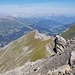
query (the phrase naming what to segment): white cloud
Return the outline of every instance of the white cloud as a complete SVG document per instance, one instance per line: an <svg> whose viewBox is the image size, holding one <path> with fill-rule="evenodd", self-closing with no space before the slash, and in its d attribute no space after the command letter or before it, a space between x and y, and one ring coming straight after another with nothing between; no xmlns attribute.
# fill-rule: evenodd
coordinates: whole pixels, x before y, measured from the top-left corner
<svg viewBox="0 0 75 75"><path fill-rule="evenodd" d="M50 4L46 5L48 4L42 5L30 5L32 6L28 5L29 6L25 5L10 5L0 6L0 13L12 14L21 13L22 14L23 13L27 15L31 14L29 15L42 14L52 14L50 13L59 14L66 14L75 15L75 8L73 7L61 7L63 6L59 7L58 8L58 3L52 4L53 3ZM56 7L56 5L57 5L57 6Z"/></svg>

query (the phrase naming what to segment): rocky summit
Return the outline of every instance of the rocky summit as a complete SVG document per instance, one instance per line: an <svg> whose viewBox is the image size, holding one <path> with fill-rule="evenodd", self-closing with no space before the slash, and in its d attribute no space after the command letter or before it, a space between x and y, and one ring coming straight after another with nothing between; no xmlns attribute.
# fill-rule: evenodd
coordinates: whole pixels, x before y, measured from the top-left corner
<svg viewBox="0 0 75 75"><path fill-rule="evenodd" d="M64 51L60 53L55 54L55 52L53 50L54 44L53 39L54 41L54 37L44 35L40 33L36 30L35 30L24 36L23 36L17 40L16 40L13 42L12 42L6 46L1 49L0 50L0 74L3 75L75 75L75 40L74 38L70 40L69 40L66 42Z"/></svg>

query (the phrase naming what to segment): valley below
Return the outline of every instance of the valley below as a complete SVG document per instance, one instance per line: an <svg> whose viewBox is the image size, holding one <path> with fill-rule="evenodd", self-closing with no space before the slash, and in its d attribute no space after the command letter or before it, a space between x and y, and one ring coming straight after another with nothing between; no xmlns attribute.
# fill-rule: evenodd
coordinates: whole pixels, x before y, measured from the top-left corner
<svg viewBox="0 0 75 75"><path fill-rule="evenodd" d="M58 16L53 17L55 16L45 17L31 17L25 18L27 17L23 18L19 18L11 16L2 16L4 17L0 17L0 47L3 47L9 43L13 41L26 34L32 31L37 29L40 33L43 33L50 36L55 36L55 34L60 34L67 29L73 24L74 24L75 20L74 22L75 17L70 17L72 18L68 17Z"/></svg>

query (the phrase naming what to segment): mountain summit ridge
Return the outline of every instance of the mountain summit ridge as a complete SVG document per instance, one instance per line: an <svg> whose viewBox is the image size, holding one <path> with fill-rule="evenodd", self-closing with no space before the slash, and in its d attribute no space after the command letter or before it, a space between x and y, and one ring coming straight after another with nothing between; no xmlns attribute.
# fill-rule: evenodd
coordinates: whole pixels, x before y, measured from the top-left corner
<svg viewBox="0 0 75 75"><path fill-rule="evenodd" d="M43 41L41 37L47 37L46 35L43 35L36 30L33 31L29 33L30 34L25 35L18 39L12 42L6 46L4 48L0 49L0 71L1 75L55 75L53 74L58 75L59 71L65 73L66 70L71 73L74 74L75 72L75 70L72 68L75 67L75 62L74 64L75 58L74 60L75 54L75 52L72 51L75 51L75 42L74 40L68 41L67 40L66 49L65 47L64 52L55 54L53 50L54 46L53 38L54 40L54 38L50 36L50 37L48 36L48 39L44 40L43 38ZM38 33L39 38L36 38L33 36L37 35Z"/></svg>
<svg viewBox="0 0 75 75"><path fill-rule="evenodd" d="M1 58L0 63L0 73L6 72L7 71L11 69L14 69L15 67L19 67L25 64L25 63L29 61L33 62L31 61L36 61L37 59L41 59L52 55L47 49L46 45L48 44L51 46L48 47L50 51L51 50L52 52L54 44L52 39L53 38L48 36L49 38L45 40L44 41L43 36L47 37L47 36L40 34L42 33L37 32L37 30L35 30L31 32L26 35L23 36L16 40L12 42L6 46L0 49L0 57L1 55L0 60ZM36 31L39 37L40 35L41 39L39 38L36 39L34 36L36 35Z"/></svg>
<svg viewBox="0 0 75 75"><path fill-rule="evenodd" d="M40 32L37 30L35 30L35 34L34 38L38 39L42 39L43 41L46 40L50 39L50 36L46 36L45 34L38 33Z"/></svg>
<svg viewBox="0 0 75 75"><path fill-rule="evenodd" d="M14 74L19 75L59 75L58 73L60 72L60 75L61 75L64 73L64 75L66 75L66 73L67 71L67 74L72 75L74 75L75 71L75 69L71 68L74 67L75 64L72 62L75 61L75 57L74 59L75 55L75 48L74 50L75 46L75 44L74 46L72 42L72 45L65 49L65 52L60 53L62 54L59 53L55 55L42 59L38 60L34 62L28 62L24 65L20 67L15 68L17 69L11 70L9 71L4 74L0 74L3 75L16 75ZM71 63L71 67L70 65Z"/></svg>

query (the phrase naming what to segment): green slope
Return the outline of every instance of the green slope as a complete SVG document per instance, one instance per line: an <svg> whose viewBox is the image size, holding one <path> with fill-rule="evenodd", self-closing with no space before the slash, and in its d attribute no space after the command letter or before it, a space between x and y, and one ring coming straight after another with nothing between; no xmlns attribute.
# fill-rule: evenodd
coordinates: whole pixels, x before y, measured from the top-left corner
<svg viewBox="0 0 75 75"><path fill-rule="evenodd" d="M73 25L66 31L61 34L64 38L69 39L73 38L74 36L75 38L75 24Z"/></svg>
<svg viewBox="0 0 75 75"><path fill-rule="evenodd" d="M1 59L0 57L0 73L7 71L11 69L15 69L13 68L17 67L24 65L27 61L36 61L37 59L41 59L51 55L46 49L45 47L48 43L50 45L50 49L52 50L54 45L51 36L48 40L36 39L34 38L35 34L36 31L33 31L28 34L23 36L17 40L15 40L15 41L10 43L9 45L5 47L0 50L1 54L0 52Z"/></svg>

